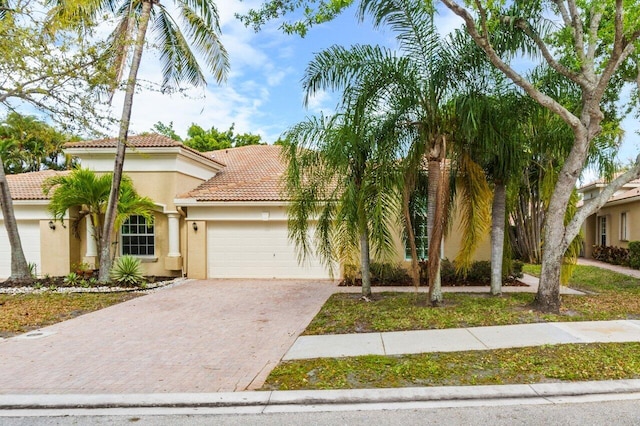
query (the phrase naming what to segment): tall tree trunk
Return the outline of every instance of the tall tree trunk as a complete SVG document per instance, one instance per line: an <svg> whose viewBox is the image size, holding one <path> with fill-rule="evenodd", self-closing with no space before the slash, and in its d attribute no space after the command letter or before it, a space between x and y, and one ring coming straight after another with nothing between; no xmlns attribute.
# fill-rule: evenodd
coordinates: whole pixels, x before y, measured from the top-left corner
<svg viewBox="0 0 640 426"><path fill-rule="evenodd" d="M26 260L22 246L20 237L17 226L12 199L8 186L4 169L2 158L0 156L0 204L2 211L4 223L7 233L11 249L11 275L8 280L14 281L27 282L31 282L32 278L28 263Z"/></svg>
<svg viewBox="0 0 640 426"><path fill-rule="evenodd" d="M114 166L113 178L102 231L100 249L100 261L99 282L108 282L111 265L111 240L114 230L118 202L129 127L138 71L142 56L146 34L152 6L152 1L146 0L142 2L142 10L136 38L133 57L127 84L121 119Z"/></svg>
<svg viewBox="0 0 640 426"><path fill-rule="evenodd" d="M491 295L500 295L502 291L503 249L504 251L504 238L506 218L506 187L504 183L500 182L495 184L492 208L491 253Z"/></svg>
<svg viewBox="0 0 640 426"><path fill-rule="evenodd" d="M444 136L439 136L434 143L429 152L428 175L428 198L427 221L428 247L428 269L429 299L432 305L436 306L442 303L443 298L442 296L440 270L440 248L442 239L445 204L443 195L444 189L442 174L443 159L445 158L445 150L446 146Z"/></svg>
<svg viewBox="0 0 640 426"><path fill-rule="evenodd" d="M561 303L559 290L560 286L562 260L566 250L579 231L577 228L574 235L568 235L565 223L566 211L574 187L581 172L587 156L587 152L590 142L589 134L596 135L597 131L589 129L589 126L585 126L574 130L575 142L560 172L547 208L543 232L542 267L537 295L534 304L540 311L559 313ZM599 123L592 122L591 125L597 127Z"/></svg>
<svg viewBox="0 0 640 426"><path fill-rule="evenodd" d="M370 263L369 241L368 231L365 226L365 230L361 231L360 238L361 264L362 286L362 298L368 298L372 295L371 288Z"/></svg>
<svg viewBox="0 0 640 426"><path fill-rule="evenodd" d="M407 236L411 253L411 267L410 271L413 284L417 292L420 284L420 274L418 260L417 249L415 241L415 233L411 219L410 203L412 188L409 187L408 183L405 183L402 192L403 211L404 219L406 224Z"/></svg>

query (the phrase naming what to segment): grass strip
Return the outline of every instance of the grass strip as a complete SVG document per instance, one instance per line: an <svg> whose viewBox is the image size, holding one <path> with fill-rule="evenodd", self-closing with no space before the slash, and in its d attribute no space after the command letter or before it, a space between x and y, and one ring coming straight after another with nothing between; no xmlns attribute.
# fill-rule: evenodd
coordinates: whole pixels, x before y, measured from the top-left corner
<svg viewBox="0 0 640 426"><path fill-rule="evenodd" d="M522 293L506 293L499 297L482 294L445 293L443 307L433 308L427 303L425 294L383 292L374 294L373 301L368 303L360 300L359 295L349 294L334 294L325 304L319 313L309 325L304 334L309 335L394 331L517 324L542 322L604 320L627 319L640 319L640 280L595 267L577 266L569 285L574 288L587 291L587 296L562 295L562 305L560 314L543 314L532 309L531 305L535 295ZM526 270L535 272L535 267L528 266Z"/></svg>
<svg viewBox="0 0 640 426"><path fill-rule="evenodd" d="M571 344L479 351L438 353L398 356L365 356L345 358L326 358L283 362L272 371L263 386L263 390L342 389L410 387L415 386L445 386L507 384L523 384L549 382L626 379L640 378L640 343L621 343Z"/></svg>
<svg viewBox="0 0 640 426"><path fill-rule="evenodd" d="M70 294L49 292L37 294L0 295L0 337L8 337L62 321L132 299L141 295L133 293L76 293Z"/></svg>

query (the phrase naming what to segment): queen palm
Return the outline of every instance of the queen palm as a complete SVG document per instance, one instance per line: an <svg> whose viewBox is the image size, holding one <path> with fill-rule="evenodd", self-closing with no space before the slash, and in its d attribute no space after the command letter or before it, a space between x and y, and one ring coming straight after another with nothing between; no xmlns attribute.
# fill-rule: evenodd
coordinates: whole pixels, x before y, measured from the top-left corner
<svg viewBox="0 0 640 426"><path fill-rule="evenodd" d="M379 260L387 258L393 253L393 232L398 209L398 200L396 174L390 171L394 169L397 156L395 139L388 135L393 129L385 128L379 117L346 113L328 117L313 117L295 126L286 133L283 152L287 165L284 181L284 189L291 202L289 209L289 236L296 242L301 260L314 249L325 263L331 268L335 261L347 264L355 262L354 255L359 252L362 278L362 295L365 299L371 295L371 285L369 269L371 249ZM315 247L311 247L308 240L309 220L315 220Z"/></svg>
<svg viewBox="0 0 640 426"><path fill-rule="evenodd" d="M400 53L377 46L357 45L348 49L336 46L319 53L308 66L304 81L307 99L320 90L344 90L343 105L346 110L372 110L376 113L395 117L395 123L405 136L400 139L411 142L404 147L405 163L413 172L421 165L425 154L428 159L428 193L427 230L429 242L429 288L431 304L439 304L442 300L439 277L440 263L440 242L443 235L446 209L445 162L451 120L450 111L446 106L452 83L456 80L450 73L450 54L447 46L439 37L433 21L433 11L422 2L403 0L363 0L360 10L361 16L372 15L375 25L389 25L395 32L400 45ZM409 183L416 180L409 173L406 177Z"/></svg>
<svg viewBox="0 0 640 426"><path fill-rule="evenodd" d="M132 59L127 79L111 188L102 233L100 257L101 268L99 278L102 283L109 279L110 253L110 242L114 229L117 212L116 208L122 174L136 83L149 23L156 36L155 42L159 49L163 76L162 86L163 90L183 82L196 86L206 85L204 74L191 47L192 46L202 55L207 66L219 84L225 79L229 67L227 54L219 38L220 30L217 9L213 0L194 1L178 0L173 1L186 32L186 38L164 4L157 0L93 0L76 2L72 0L51 0L55 5L53 12L59 22L72 23L69 25L90 26L106 12L113 13L119 21L110 37L114 68L118 76L123 75L131 49Z"/></svg>
<svg viewBox="0 0 640 426"><path fill-rule="evenodd" d="M75 207L79 208L78 215L72 220L72 228L75 234L79 236L78 227L82 219L86 218L91 223L99 253L103 242L101 235L104 218L111 187L112 174L97 175L89 169L77 168L67 174L58 175L46 180L43 186L44 194L52 193L48 208L55 220L62 220L69 209ZM153 212L156 207L151 198L139 196L135 190L132 182L127 176L123 176L121 181L120 192L117 209L116 223L118 227L132 215L141 215L149 222L153 222Z"/></svg>

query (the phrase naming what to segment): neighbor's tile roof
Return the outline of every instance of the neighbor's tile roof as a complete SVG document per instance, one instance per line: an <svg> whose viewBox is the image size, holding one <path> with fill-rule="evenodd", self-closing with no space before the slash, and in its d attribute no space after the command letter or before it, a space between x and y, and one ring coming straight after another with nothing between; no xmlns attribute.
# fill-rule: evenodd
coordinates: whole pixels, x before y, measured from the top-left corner
<svg viewBox="0 0 640 426"><path fill-rule="evenodd" d="M280 201L284 199L281 194L279 185L280 179L285 170L285 165L280 157L281 147L272 145L253 145L248 146L215 151L209 153L227 166L209 180L188 193L182 195L178 198L193 198L199 201Z"/></svg>
<svg viewBox="0 0 640 426"><path fill-rule="evenodd" d="M578 187L579 191L586 192L586 190L593 188L591 187L603 186L608 184L608 181L602 178L598 179L594 180L584 185L579 188ZM626 186L628 187L631 186L636 186L640 185L640 179L636 179L630 181L622 187ZM618 176L618 174L617 173L614 177L614 178Z"/></svg>
<svg viewBox="0 0 640 426"><path fill-rule="evenodd" d="M633 197L639 196L640 194L640 188L634 188L614 196L610 198L607 202L611 202L616 201L627 199Z"/></svg>
<svg viewBox="0 0 640 426"><path fill-rule="evenodd" d="M127 141L129 145L138 148L161 148L180 147L210 161L222 164L219 160L213 159L211 156L186 146L183 143L159 134L146 134L144 135L129 136ZM104 139L84 141L66 143L62 149L77 148L116 148L117 144L117 138L106 138Z"/></svg>
<svg viewBox="0 0 640 426"><path fill-rule="evenodd" d="M25 173L13 175L6 175L8 186L13 200L46 200L50 199L50 195L45 195L42 189L42 185L47 178L63 174L68 174L70 171L63 171L45 170L43 171Z"/></svg>

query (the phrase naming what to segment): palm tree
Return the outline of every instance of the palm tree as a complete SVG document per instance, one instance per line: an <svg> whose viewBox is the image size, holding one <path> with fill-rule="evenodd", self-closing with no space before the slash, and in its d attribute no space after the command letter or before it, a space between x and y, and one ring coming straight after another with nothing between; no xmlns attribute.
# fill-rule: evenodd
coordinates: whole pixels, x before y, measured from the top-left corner
<svg viewBox="0 0 640 426"><path fill-rule="evenodd" d="M291 201L289 209L289 236L296 242L301 260L313 250L308 241L309 220L317 220L315 227L316 250L322 261L330 267L336 262L353 263L355 253L359 252L362 277L362 297L367 298L372 294L369 268L371 248L378 258L388 258L393 252L393 229L399 206L395 174L390 171L395 169L395 139L385 136L388 130L381 127L376 117L366 117L344 113L330 117L311 118L295 126L287 132L283 146L283 155L287 165L283 188Z"/></svg>
<svg viewBox="0 0 640 426"><path fill-rule="evenodd" d="M478 163L484 181L493 183L493 191L479 198L485 202L491 212L491 295L501 295L502 286L505 233L507 222L507 187L521 177L520 171L524 167L528 150L520 124L524 118L519 107L522 97L508 87L501 86L501 81L495 81L482 84L471 92L466 93L459 97L456 108L459 119L459 136L465 152ZM477 196L483 192L477 189L471 192ZM472 211L473 219L478 220L479 215ZM469 204L463 202L462 206Z"/></svg>
<svg viewBox="0 0 640 426"><path fill-rule="evenodd" d="M399 143L409 141L408 145L403 146L404 164L414 170L422 164L426 155L428 162L429 186L427 229L429 244L429 288L431 304L438 305L442 300L439 277L440 263L440 249L447 207L446 167L447 143L450 133L451 115L446 106L452 83L456 80L450 73L450 55L446 45L439 37L433 21L433 10L423 2L404 0L363 0L360 10L361 16L372 15L375 26L388 25L396 32L400 47L399 53L376 46L357 45L347 49L335 46L318 54L309 65L303 82L308 99L321 89L344 90L343 105L344 110L368 110L394 118L399 133L404 135ZM412 186L412 171L406 175L407 184Z"/></svg>
<svg viewBox="0 0 640 426"><path fill-rule="evenodd" d="M138 72L146 39L147 29L150 22L156 35L156 42L160 50L160 59L163 65L163 78L162 87L165 89L184 81L195 86L201 86L206 84L204 75L187 39L174 19L170 15L166 6L155 0L123 0L119 2L108 0L89 2L77 2L70 0L53 0L56 5L54 10L59 22L70 22L82 26L91 25L105 12L114 12L119 21L110 38L114 62L118 77L122 76L131 49L133 49L131 64L126 82L126 88L114 165L113 178L102 233L100 261L103 266L110 266L110 241L114 231L117 212L116 208L121 181L134 95ZM225 78L229 67L227 54L219 38L220 33L219 20L216 6L212 0L199 1L173 0L191 43L203 57L208 68L212 71L217 82L222 82ZM109 267L100 269L99 281L106 282L109 278Z"/></svg>
<svg viewBox="0 0 640 426"><path fill-rule="evenodd" d="M98 176L89 169L78 168L67 174L55 176L46 180L43 186L43 191L47 194L53 190L48 209L55 220L62 220L69 209L73 207L79 207L79 214L73 219L72 228L75 234L79 236L78 227L82 219L87 218L92 226L98 250L102 248L103 241L101 233L104 223L104 214L106 210L112 182L112 174L106 174ZM117 214L115 223L118 228L132 215L139 215L144 217L149 223L153 222L153 212L156 207L151 198L139 196L135 190L132 181L126 176L122 176ZM100 270L104 269L104 265L100 263Z"/></svg>

